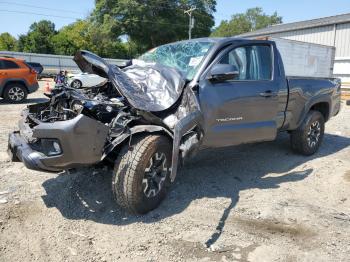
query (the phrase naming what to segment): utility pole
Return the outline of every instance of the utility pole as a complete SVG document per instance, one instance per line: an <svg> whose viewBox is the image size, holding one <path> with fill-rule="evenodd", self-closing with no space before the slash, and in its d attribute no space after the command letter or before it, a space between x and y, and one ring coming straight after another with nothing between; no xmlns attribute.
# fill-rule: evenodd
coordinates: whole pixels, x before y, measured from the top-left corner
<svg viewBox="0 0 350 262"><path fill-rule="evenodd" d="M184 11L184 13L189 15L189 29L188 33L189 35L189 39L191 39L192 35L192 29L194 28L194 24L195 22L194 17L192 17L193 10L194 11L198 8L194 7L192 7L188 10Z"/></svg>

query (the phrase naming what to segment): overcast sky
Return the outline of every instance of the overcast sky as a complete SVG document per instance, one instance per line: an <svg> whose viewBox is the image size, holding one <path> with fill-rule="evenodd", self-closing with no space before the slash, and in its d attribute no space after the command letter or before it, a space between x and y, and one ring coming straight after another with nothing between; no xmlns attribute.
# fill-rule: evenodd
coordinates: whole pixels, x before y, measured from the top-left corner
<svg viewBox="0 0 350 262"><path fill-rule="evenodd" d="M78 18L84 18L91 12L94 6L94 0L4 0L0 0L0 33L9 31L12 35L16 36L27 32L30 25L34 22L43 19L48 19L55 23L56 29L73 22ZM295 0L291 1L271 0L243 0L239 1L233 0L217 0L217 13L215 14L216 24L219 24L222 19L229 19L232 14L242 12L249 8L258 6L263 8L266 13L271 14L276 11L282 16L285 23L341 14L346 13L350 13L350 0Z"/></svg>

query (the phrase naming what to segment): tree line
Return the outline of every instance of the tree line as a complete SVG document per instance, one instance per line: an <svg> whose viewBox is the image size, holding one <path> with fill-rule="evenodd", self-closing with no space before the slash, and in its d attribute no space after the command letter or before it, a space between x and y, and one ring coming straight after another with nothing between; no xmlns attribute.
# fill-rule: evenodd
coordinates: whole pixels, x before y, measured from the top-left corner
<svg viewBox="0 0 350 262"><path fill-rule="evenodd" d="M187 39L188 33L188 15L183 12L191 6L197 7L193 13L195 24L192 34L194 38L211 36L216 37L222 37L233 36L263 28L275 24L282 23L282 18L276 12L271 15L265 14L262 9L258 7L249 9L244 13L235 14L228 20L223 20L215 29L214 15L216 11L216 0L154 0L150 1L144 0L96 0L94 9L86 19L82 19L56 30L55 24L48 20L43 20L33 23L26 34L22 34L16 38L7 32L0 34L0 50L65 55L73 55L77 50L84 49L92 51L103 57L118 58L130 58L142 53L147 50L162 44Z"/></svg>

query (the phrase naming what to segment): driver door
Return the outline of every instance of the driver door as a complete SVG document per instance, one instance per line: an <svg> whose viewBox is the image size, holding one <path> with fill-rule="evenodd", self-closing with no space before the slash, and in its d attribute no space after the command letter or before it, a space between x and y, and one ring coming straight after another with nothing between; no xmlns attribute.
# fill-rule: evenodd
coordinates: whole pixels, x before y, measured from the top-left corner
<svg viewBox="0 0 350 262"><path fill-rule="evenodd" d="M199 90L199 99L204 117L204 121L205 137L203 142L203 146L212 147L220 147L252 142L271 140L275 139L277 131L276 119L278 112L278 86L273 79L273 57L272 46L268 44L260 44L235 47L221 53L216 63L223 64L230 64L237 68L238 76L234 79L216 82L211 80L209 75L200 81Z"/></svg>

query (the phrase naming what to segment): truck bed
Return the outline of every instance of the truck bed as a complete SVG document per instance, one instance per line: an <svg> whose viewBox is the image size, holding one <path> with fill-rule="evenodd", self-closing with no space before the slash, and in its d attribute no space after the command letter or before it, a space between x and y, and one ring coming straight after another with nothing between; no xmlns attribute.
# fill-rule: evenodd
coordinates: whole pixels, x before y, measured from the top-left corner
<svg viewBox="0 0 350 262"><path fill-rule="evenodd" d="M289 93L288 101L286 111L286 123L288 123L288 128L286 129L292 130L298 127L300 123L303 119L304 115L303 111L307 108L309 104L314 103L314 97L321 98L321 97L326 98L329 104L329 109L327 113L326 122L328 118L338 113L340 109L340 91L341 83L339 79L333 78L309 77L290 76L286 76ZM331 101L339 101L335 103Z"/></svg>

